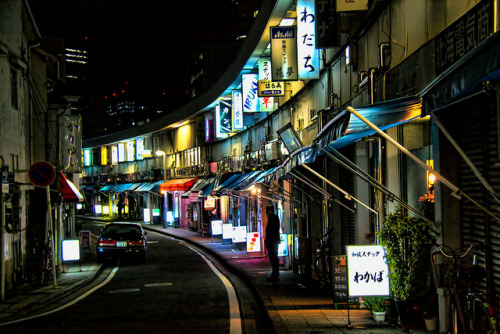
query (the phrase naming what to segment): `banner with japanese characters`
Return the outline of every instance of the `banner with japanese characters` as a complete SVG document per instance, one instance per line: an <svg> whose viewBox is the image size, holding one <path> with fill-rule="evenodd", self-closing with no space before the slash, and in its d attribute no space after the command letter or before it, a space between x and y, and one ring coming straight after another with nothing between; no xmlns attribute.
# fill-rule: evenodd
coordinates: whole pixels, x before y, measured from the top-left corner
<svg viewBox="0 0 500 334"><path fill-rule="evenodd" d="M385 251L383 247L379 245L351 245L347 247L347 261L348 283L349 297L360 296L390 296L389 271L388 266L385 260Z"/></svg>
<svg viewBox="0 0 500 334"><path fill-rule="evenodd" d="M82 119L81 115L63 115L60 119L60 138L63 138L60 142L61 162L61 169L68 173L80 173L82 169Z"/></svg>
<svg viewBox="0 0 500 334"><path fill-rule="evenodd" d="M316 20L314 0L298 0L297 7L297 43L299 70L299 79L319 79L319 50L316 49Z"/></svg>
<svg viewBox="0 0 500 334"><path fill-rule="evenodd" d="M339 20L336 9L336 0L316 0L316 15L315 19L316 29L316 47L319 49L323 49L338 46L340 45Z"/></svg>
<svg viewBox="0 0 500 334"><path fill-rule="evenodd" d="M232 123L232 119L231 121L232 115L232 108L231 103L228 102L224 100L221 100L219 104L219 108L220 132L223 134L231 133L232 131L231 125Z"/></svg>
<svg viewBox="0 0 500 334"><path fill-rule="evenodd" d="M217 139L220 138L227 138L228 136L227 127L231 124L225 116L224 118L223 110L223 106L220 102L215 108L215 136Z"/></svg>
<svg viewBox="0 0 500 334"><path fill-rule="evenodd" d="M297 32L295 26L276 26L270 27L271 47L272 81L297 81L298 79L297 42Z"/></svg>
<svg viewBox="0 0 500 334"><path fill-rule="evenodd" d="M273 96L275 95L270 94L266 94L262 95L262 89L261 82L265 81L270 83L272 85L279 85L280 87L285 83L279 82L273 83L271 80L271 63L270 59L266 58L260 58L258 62L258 92L260 108L261 111L271 112L274 108L274 101ZM264 91L268 93L270 91ZM283 94L284 96L284 89Z"/></svg>
<svg viewBox="0 0 500 334"><path fill-rule="evenodd" d="M244 129L243 118L243 109L242 94L241 90L233 90L232 93L232 124L233 130L242 130Z"/></svg>

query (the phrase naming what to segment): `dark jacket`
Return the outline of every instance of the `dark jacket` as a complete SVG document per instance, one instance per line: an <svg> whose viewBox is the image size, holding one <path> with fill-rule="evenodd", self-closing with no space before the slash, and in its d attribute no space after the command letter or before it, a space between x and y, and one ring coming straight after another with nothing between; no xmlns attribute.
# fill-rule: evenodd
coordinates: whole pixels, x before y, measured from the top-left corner
<svg viewBox="0 0 500 334"><path fill-rule="evenodd" d="M279 243L280 241L280 221L278 216L274 213L270 213L268 216L267 224L266 229L266 243L270 244L273 243Z"/></svg>

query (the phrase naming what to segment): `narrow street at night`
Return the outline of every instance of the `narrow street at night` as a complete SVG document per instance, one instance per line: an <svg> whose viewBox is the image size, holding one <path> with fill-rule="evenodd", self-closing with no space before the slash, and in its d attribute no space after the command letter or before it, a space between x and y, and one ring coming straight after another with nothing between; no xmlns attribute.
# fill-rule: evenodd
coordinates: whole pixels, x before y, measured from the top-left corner
<svg viewBox="0 0 500 334"><path fill-rule="evenodd" d="M148 235L149 256L147 265L128 261L110 262L102 274L114 275L110 281L82 300L55 313L1 327L1 331L7 333L136 333L230 333L230 307L227 288L218 275L222 275L216 268L212 269L198 251L183 242L150 231ZM231 314L235 321L236 333L242 330L240 321L249 326L245 333L265 333L265 328L258 328L255 320L259 318L255 303L242 284L238 284L238 295L245 296L245 300L235 300L238 312L241 304L242 314ZM78 296L75 294L48 308L37 310L38 314L47 312L51 309L62 306Z"/></svg>

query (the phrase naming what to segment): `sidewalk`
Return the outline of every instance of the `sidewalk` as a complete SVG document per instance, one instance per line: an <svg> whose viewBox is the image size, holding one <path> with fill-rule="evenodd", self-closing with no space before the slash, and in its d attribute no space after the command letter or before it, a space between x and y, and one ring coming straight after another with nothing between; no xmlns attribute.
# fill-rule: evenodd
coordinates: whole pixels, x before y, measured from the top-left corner
<svg viewBox="0 0 500 334"><path fill-rule="evenodd" d="M280 269L280 281L278 285L268 285L266 278L270 273L270 266L267 257L247 257L247 250L239 250L236 244L223 245L220 238L206 237L202 238L200 233L179 228L165 228L160 225L142 223L144 229L159 232L189 243L198 245L217 258L228 264L228 268L244 280L261 300L273 323L277 333L401 333L405 331L400 328L392 328L389 323L376 323L368 310L355 309L334 309L333 301L325 292L284 266ZM7 295L6 301L0 304L0 324L9 320L20 317L49 303L63 297L69 293L91 282L100 272L101 266L89 260L89 264L82 264L81 272L78 264L66 265L57 282L58 287L54 288L52 282L47 283L40 287L35 287L27 285L16 288ZM88 216L80 216L77 218L104 221L112 221L113 219ZM428 333L424 330L412 331L412 333ZM348 328L347 323L348 319L353 328Z"/></svg>

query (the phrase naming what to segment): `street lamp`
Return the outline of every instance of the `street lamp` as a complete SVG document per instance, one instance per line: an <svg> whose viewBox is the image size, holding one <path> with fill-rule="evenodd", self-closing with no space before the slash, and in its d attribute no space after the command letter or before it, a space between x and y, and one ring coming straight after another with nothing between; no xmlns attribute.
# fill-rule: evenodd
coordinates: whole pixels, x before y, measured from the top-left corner
<svg viewBox="0 0 500 334"><path fill-rule="evenodd" d="M155 152L157 156L163 156L163 168L164 184L166 181L166 154L164 151L158 150ZM165 191L163 192L164 198L164 207L163 222L166 229L167 226L166 216L168 208L167 205L167 191Z"/></svg>

